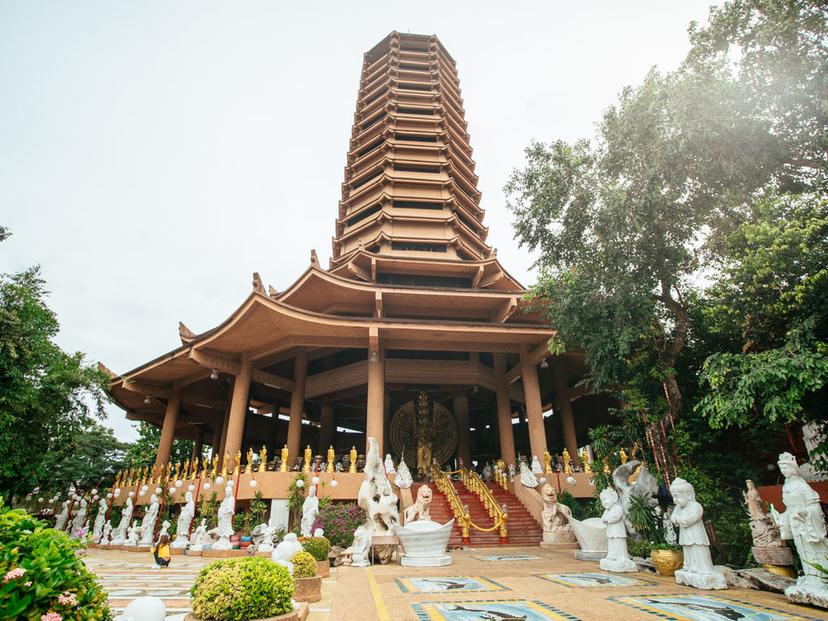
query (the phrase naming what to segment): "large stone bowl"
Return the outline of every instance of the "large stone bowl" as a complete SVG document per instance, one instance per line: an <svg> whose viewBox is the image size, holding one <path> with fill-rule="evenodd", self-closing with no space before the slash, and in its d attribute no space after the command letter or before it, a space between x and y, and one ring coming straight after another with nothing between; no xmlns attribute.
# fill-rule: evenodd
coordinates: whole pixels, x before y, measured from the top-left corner
<svg viewBox="0 0 828 621"><path fill-rule="evenodd" d="M417 520L404 526L394 525L394 533L398 538L404 550L400 563L404 566L433 567L450 565L452 561L451 556L446 553L454 524L454 518L447 523L442 525L430 520Z"/></svg>
<svg viewBox="0 0 828 621"><path fill-rule="evenodd" d="M608 544L606 533L606 526L600 518L591 518L581 521L570 517L569 522L581 549L575 552L575 556L580 560L599 560L605 556L607 552Z"/></svg>

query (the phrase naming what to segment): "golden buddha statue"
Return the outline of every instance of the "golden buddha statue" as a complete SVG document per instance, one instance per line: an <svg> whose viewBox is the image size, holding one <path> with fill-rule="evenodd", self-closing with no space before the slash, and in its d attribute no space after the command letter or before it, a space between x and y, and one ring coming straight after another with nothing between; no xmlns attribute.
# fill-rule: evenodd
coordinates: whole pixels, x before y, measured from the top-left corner
<svg viewBox="0 0 828 621"><path fill-rule="evenodd" d="M239 474L240 470L242 455L240 448L236 453L235 460L235 464L233 469L233 473L234 475Z"/></svg>
<svg viewBox="0 0 828 621"><path fill-rule="evenodd" d="M287 472L289 455L289 450L286 444L281 451L281 455L280 472Z"/></svg>
<svg viewBox="0 0 828 621"><path fill-rule="evenodd" d="M606 474L610 474L611 472L610 466L608 460L605 458L603 461L603 473Z"/></svg>
<svg viewBox="0 0 828 621"><path fill-rule="evenodd" d="M250 447L247 452L246 457L246 463L244 471L246 473L253 473L253 457L254 453L252 447Z"/></svg>
<svg viewBox="0 0 828 621"><path fill-rule="evenodd" d="M212 467L211 478L215 479L218 473L218 464L219 458L217 454L214 454L212 458Z"/></svg>
<svg viewBox="0 0 828 621"><path fill-rule="evenodd" d="M177 480L176 481L180 479L181 467L181 462L180 460L176 462L175 467L175 471L174 480Z"/></svg>
<svg viewBox="0 0 828 621"><path fill-rule="evenodd" d="M551 455L548 450L545 450L543 458L544 458L544 473L548 473L552 472L551 463L552 459Z"/></svg>
<svg viewBox="0 0 828 621"><path fill-rule="evenodd" d="M224 457L222 461L221 476L226 479L228 472L228 467L230 464L230 456L228 452L225 452Z"/></svg>
<svg viewBox="0 0 828 621"><path fill-rule="evenodd" d="M266 470L267 462L267 450L265 446L262 446L259 453L259 459L258 472L263 472Z"/></svg>
<svg viewBox="0 0 828 621"><path fill-rule="evenodd" d="M564 468L563 472L566 474L572 473L571 462L571 457L567 449L564 447L562 454L563 468Z"/></svg>
<svg viewBox="0 0 828 621"><path fill-rule="evenodd" d="M306 473L310 473L310 466L312 458L312 451L309 444L304 451L304 462L302 470Z"/></svg>
<svg viewBox="0 0 828 621"><path fill-rule="evenodd" d="M588 452L585 447L581 452L581 459L583 472L588 473L592 473L591 465L589 461L589 456Z"/></svg>
<svg viewBox="0 0 828 621"><path fill-rule="evenodd" d="M619 456L621 463L622 464L623 464L627 463L628 459L628 457L624 449L622 448L619 452Z"/></svg>
<svg viewBox="0 0 828 621"><path fill-rule="evenodd" d="M349 473L357 473L357 452L354 445L349 453Z"/></svg>
<svg viewBox="0 0 828 621"><path fill-rule="evenodd" d="M327 452L327 465L326 470L329 474L334 472L334 463L336 458L334 449L331 444Z"/></svg>

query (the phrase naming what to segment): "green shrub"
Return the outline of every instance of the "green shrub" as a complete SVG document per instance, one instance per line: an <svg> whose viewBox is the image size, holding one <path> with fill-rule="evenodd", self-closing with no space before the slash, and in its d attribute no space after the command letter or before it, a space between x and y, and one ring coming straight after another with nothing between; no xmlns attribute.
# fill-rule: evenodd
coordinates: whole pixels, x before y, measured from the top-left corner
<svg viewBox="0 0 828 621"><path fill-rule="evenodd" d="M651 541L662 539L659 517L647 497L636 494L631 494L627 514L627 518L641 539L642 538Z"/></svg>
<svg viewBox="0 0 828 621"><path fill-rule="evenodd" d="M291 562L293 565L293 578L310 578L316 576L316 560L310 553L303 551L299 551L291 558Z"/></svg>
<svg viewBox="0 0 828 621"><path fill-rule="evenodd" d="M354 531L365 521L364 512L354 503L341 503L333 502L320 511L317 519L319 527L323 528L326 536L333 545L348 548L353 542ZM316 521L313 528L317 527Z"/></svg>
<svg viewBox="0 0 828 621"><path fill-rule="evenodd" d="M644 558L648 558L653 548L653 544L647 541L629 538L627 540L628 551L630 555Z"/></svg>
<svg viewBox="0 0 828 621"><path fill-rule="evenodd" d="M311 537L301 539L300 541L305 551L313 556L315 560L320 561L327 560L331 547L330 541L324 537Z"/></svg>
<svg viewBox="0 0 828 621"><path fill-rule="evenodd" d="M80 544L23 511L5 508L0 498L0 618L39 621L41 616L51 612L61 616L64 621L94 621L111 619L111 614L106 602L107 594L97 583L94 574L90 572L76 552L81 548Z"/></svg>
<svg viewBox="0 0 828 621"><path fill-rule="evenodd" d="M249 619L277 616L292 611L293 581L286 568L268 559L260 557L244 557L213 562L200 572L191 590L191 599L193 614L202 620L227 621L243 621Z"/></svg>

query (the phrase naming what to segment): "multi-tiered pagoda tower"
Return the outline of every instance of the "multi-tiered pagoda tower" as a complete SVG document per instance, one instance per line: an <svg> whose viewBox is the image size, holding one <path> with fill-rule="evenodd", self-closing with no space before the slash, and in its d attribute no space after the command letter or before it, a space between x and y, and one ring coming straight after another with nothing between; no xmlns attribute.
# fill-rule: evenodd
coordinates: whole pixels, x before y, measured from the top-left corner
<svg viewBox="0 0 828 621"><path fill-rule="evenodd" d="M554 453L566 447L574 460L589 425L606 420L606 403L572 388L583 370L577 354L550 357L546 344L553 332L538 314L525 312L524 288L501 266L489 245L455 63L437 37L392 33L365 54L329 268L322 267L313 251L310 266L293 285L279 292L254 274L252 293L221 325L196 335L180 323L181 346L122 375L113 375L110 391L129 419L147 421L162 428L157 463L168 461L173 438L194 439L196 454L208 443L219 457L266 449L271 459L286 445L292 466L307 446L324 457L332 445L339 459L354 446L362 454L367 436L376 437L386 452L412 459L411 446L417 447L417 401L425 398L434 423L435 455L444 463L460 458L468 463L500 457L514 464L516 451L541 458L547 448Z"/></svg>

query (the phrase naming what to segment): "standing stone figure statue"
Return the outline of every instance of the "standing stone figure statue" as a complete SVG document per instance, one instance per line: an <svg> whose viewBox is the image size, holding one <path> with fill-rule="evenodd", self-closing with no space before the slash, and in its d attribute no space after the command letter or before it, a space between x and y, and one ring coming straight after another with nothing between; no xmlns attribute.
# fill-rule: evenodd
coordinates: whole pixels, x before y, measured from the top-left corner
<svg viewBox="0 0 828 621"><path fill-rule="evenodd" d="M780 514L774 511L774 518L780 529L782 539L793 541L803 565L803 575L798 578L796 583L785 590L785 594L792 602L809 604L828 608L828 585L824 582L823 574L811 564L825 565L828 557L828 543L826 539L826 524L821 508L819 496L800 474L795 457L786 452L779 455L778 464L780 471L785 477L782 493L782 500L787 510Z"/></svg>
<svg viewBox="0 0 828 621"><path fill-rule="evenodd" d="M527 464L525 459L522 458L519 463L520 471L520 481L522 485L531 488L536 488L539 484L535 475Z"/></svg>
<svg viewBox="0 0 828 621"><path fill-rule="evenodd" d="M141 528L137 519L136 519L133 524L128 530L128 535L124 545L128 546L133 547L138 545L139 536L141 532Z"/></svg>
<svg viewBox="0 0 828 621"><path fill-rule="evenodd" d="M128 496L121 514L121 518L117 527L111 532L111 545L124 545L127 533L127 530L131 521L134 509L132 497Z"/></svg>
<svg viewBox="0 0 828 621"><path fill-rule="evenodd" d="M670 485L670 492L675 502L675 507L671 516L671 522L680 527L679 544L683 546L684 563L683 568L675 572L676 583L702 589L727 589L727 584L724 575L714 569L709 549L710 545L703 521L703 507L695 499L695 491L692 485L684 479L676 478Z"/></svg>
<svg viewBox="0 0 828 621"><path fill-rule="evenodd" d="M387 474L392 474L396 473L394 463L391 454L387 454L385 458L385 463L384 461L385 469Z"/></svg>
<svg viewBox="0 0 828 621"><path fill-rule="evenodd" d="M205 544L211 544L212 540L208 532L206 524L206 519L202 519L200 524L196 529L192 537L190 550L193 552L202 552Z"/></svg>
<svg viewBox="0 0 828 621"><path fill-rule="evenodd" d="M150 498L150 503L147 507L141 525L141 537L139 545L144 546L151 546L153 543L153 538L159 510L159 502L156 495L152 494Z"/></svg>
<svg viewBox="0 0 828 621"><path fill-rule="evenodd" d="M302 505L301 530L302 537L308 537L312 536L312 530L313 524L316 519L319 512L319 503L317 495L316 486L309 487L308 494Z"/></svg>
<svg viewBox="0 0 828 621"><path fill-rule="evenodd" d="M104 525L106 521L106 515L108 510L108 506L106 498L102 497L99 502L99 509L94 524L92 538L95 543L100 543L103 532Z"/></svg>
<svg viewBox="0 0 828 621"><path fill-rule="evenodd" d="M177 523L176 534L176 538L170 546L174 548L187 548L189 533L195 510L195 505L192 493L188 490L185 495L185 503L181 510Z"/></svg>
<svg viewBox="0 0 828 621"><path fill-rule="evenodd" d="M86 520L87 508L88 505L86 499L81 499L78 510L75 514L70 530L70 535L75 536L82 529Z"/></svg>
<svg viewBox="0 0 828 621"><path fill-rule="evenodd" d="M112 529L112 525L111 521L107 521L104 525L101 538L98 545L110 545L110 536Z"/></svg>
<svg viewBox="0 0 828 621"><path fill-rule="evenodd" d="M62 503L62 508L61 512L57 515L54 527L55 530L60 531L65 530L69 515L69 501L67 500Z"/></svg>
<svg viewBox="0 0 828 621"><path fill-rule="evenodd" d="M400 489L407 489L411 487L413 483L413 478L407 465L402 456L398 465L394 483Z"/></svg>
<svg viewBox="0 0 828 621"><path fill-rule="evenodd" d="M573 547L576 541L574 533L569 522L572 514L570 508L566 505L558 502L556 489L547 482L541 489L541 497L544 507L541 514L543 531L543 540L540 547L553 548L557 546L562 547Z"/></svg>
<svg viewBox="0 0 828 621"><path fill-rule="evenodd" d="M539 460L537 456L533 455L532 458L531 469L532 473L537 474L543 474L543 469Z"/></svg>
<svg viewBox="0 0 828 621"><path fill-rule="evenodd" d="M611 488L605 488L599 495L600 501L605 510L601 518L606 527L606 534L608 542L607 555L599 561L599 565L602 570L614 572L637 572L637 565L629 556L627 545L627 536L624 511L617 492Z"/></svg>
<svg viewBox="0 0 828 621"><path fill-rule="evenodd" d="M220 550L229 550L233 547L229 538L234 534L233 525L233 519L235 508L235 499L233 495L233 489L232 485L228 484L225 489L225 495L223 500L218 509L218 524L215 530L218 540L212 545L213 549Z"/></svg>

